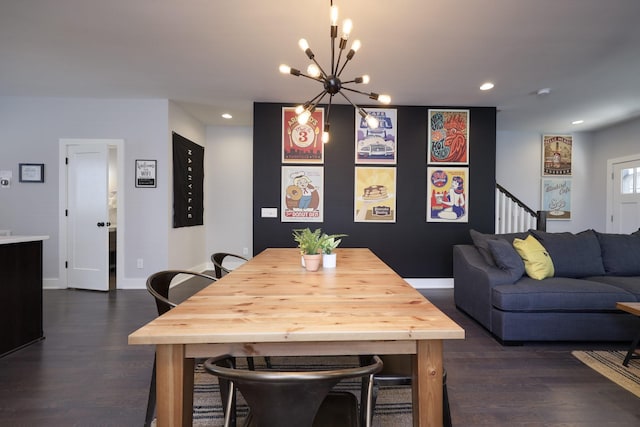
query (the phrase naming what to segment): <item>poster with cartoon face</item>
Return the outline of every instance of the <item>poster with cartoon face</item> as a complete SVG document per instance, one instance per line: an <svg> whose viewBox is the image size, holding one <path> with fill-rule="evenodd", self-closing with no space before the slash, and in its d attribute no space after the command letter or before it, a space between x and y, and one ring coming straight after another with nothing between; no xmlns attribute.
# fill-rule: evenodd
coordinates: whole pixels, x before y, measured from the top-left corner
<svg viewBox="0 0 640 427"><path fill-rule="evenodd" d="M427 222L451 222L468 223L468 218L469 207L468 200L468 168L438 167L427 167L427 186L428 190L427 199Z"/></svg>
<svg viewBox="0 0 640 427"><path fill-rule="evenodd" d="M281 188L282 199L281 202L281 222L323 222L323 172L324 168L320 166L282 166Z"/></svg>
<svg viewBox="0 0 640 427"><path fill-rule="evenodd" d="M324 159L324 145L322 141L322 132L324 125L324 108L316 108L306 123L299 123L295 108L291 107L282 107L282 124L283 128L282 137L282 163L311 163L322 164Z"/></svg>

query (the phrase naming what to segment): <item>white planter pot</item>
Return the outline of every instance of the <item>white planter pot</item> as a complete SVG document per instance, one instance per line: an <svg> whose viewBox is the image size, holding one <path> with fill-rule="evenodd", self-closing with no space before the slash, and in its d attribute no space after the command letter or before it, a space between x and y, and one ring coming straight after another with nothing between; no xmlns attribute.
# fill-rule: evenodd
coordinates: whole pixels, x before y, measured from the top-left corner
<svg viewBox="0 0 640 427"><path fill-rule="evenodd" d="M323 268L335 268L336 266L336 253L331 253L333 254L323 254L323 257L322 262Z"/></svg>

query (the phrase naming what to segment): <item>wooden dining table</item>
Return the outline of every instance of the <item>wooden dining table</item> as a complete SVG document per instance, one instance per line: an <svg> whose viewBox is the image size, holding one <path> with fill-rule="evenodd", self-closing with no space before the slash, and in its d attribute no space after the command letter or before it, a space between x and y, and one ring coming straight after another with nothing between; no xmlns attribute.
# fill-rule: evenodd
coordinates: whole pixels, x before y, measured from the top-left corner
<svg viewBox="0 0 640 427"><path fill-rule="evenodd" d="M194 359L228 354L236 357L265 356L396 354L412 354L413 426L441 426L443 418L443 340L464 338L464 330L398 275L368 248L341 248L337 250L337 268L308 272L301 265L299 248L268 248L221 279L208 286L165 314L155 319L129 335L128 344L156 346L157 364L157 426L190 426L192 422Z"/></svg>

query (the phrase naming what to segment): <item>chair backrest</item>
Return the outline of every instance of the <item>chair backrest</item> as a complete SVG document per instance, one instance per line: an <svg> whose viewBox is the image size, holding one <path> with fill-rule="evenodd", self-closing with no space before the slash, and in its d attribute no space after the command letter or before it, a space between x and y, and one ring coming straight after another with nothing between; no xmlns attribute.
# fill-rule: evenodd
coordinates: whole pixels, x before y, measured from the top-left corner
<svg viewBox="0 0 640 427"><path fill-rule="evenodd" d="M230 366L227 361L228 355L223 357L208 359L204 365L206 370L221 379L231 381L240 391L250 408L252 414L259 427L282 426L311 427L317 412L324 399L331 389L341 380L368 376L370 380L374 374L382 369L383 364L379 357L373 356L370 364L351 368L338 369L319 371L278 371L271 369L259 371L236 369Z"/></svg>
<svg viewBox="0 0 640 427"><path fill-rule="evenodd" d="M172 280L178 275L188 275L194 277L199 277L213 281L217 279L206 274L183 270L167 270L155 273L148 277L146 284L147 289L155 299L158 311L158 315L162 315L177 305L177 303L169 299L169 291Z"/></svg>
<svg viewBox="0 0 640 427"><path fill-rule="evenodd" d="M243 262L247 261L247 258L235 254L222 252L218 252L211 255L211 260L214 266L215 274L216 278L220 278L229 273L232 271L222 265L225 258L230 257L228 258L233 258L237 261L241 261Z"/></svg>

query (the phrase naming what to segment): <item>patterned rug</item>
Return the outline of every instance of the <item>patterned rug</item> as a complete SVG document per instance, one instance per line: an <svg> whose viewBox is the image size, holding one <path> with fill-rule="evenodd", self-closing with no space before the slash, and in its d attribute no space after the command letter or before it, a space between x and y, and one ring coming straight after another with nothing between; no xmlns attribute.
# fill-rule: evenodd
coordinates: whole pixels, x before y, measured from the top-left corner
<svg viewBox="0 0 640 427"><path fill-rule="evenodd" d="M639 397L640 397L640 359L633 359L629 362L628 367L624 367L622 364L626 355L627 351L573 351L572 355L588 366L612 381Z"/></svg>
<svg viewBox="0 0 640 427"><path fill-rule="evenodd" d="M201 361L197 361L194 382L194 403L193 426L223 426L223 415L218 385L216 377L208 373L204 369ZM411 387L386 387L379 392L375 409L373 427L399 427L412 426ZM357 357L300 357L296 358L288 357L272 357L271 362L274 369L298 368L309 369L334 369L357 365L358 361ZM360 379L342 381L336 386L335 390L352 392L359 400L360 394ZM242 425L242 419L247 416L248 408L242 396L239 394L237 406L238 425ZM255 358L258 369L263 365L263 358ZM243 359L238 359L238 365L242 365Z"/></svg>

